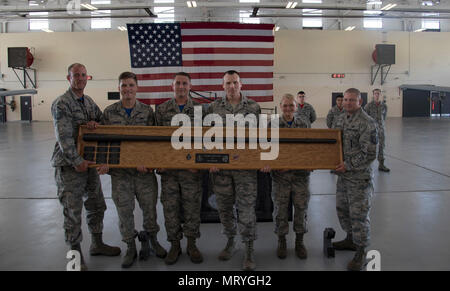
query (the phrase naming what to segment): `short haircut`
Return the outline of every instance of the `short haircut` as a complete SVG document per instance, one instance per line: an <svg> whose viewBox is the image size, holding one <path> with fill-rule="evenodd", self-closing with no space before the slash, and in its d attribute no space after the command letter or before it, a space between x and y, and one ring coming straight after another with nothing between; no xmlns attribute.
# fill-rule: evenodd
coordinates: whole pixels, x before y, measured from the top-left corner
<svg viewBox="0 0 450 291"><path fill-rule="evenodd" d="M347 89L344 93L345 94L354 94L358 96L358 98L361 98L361 94L360 90L359 90L355 88L351 88Z"/></svg>
<svg viewBox="0 0 450 291"><path fill-rule="evenodd" d="M304 91L300 91L296 94L298 95L299 94L303 94L304 96L305 92Z"/></svg>
<svg viewBox="0 0 450 291"><path fill-rule="evenodd" d="M191 77L190 74L189 74L185 72L179 72L175 74L174 73L173 79L175 79L177 75L178 76L183 76L188 78L190 82L191 81Z"/></svg>
<svg viewBox="0 0 450 291"><path fill-rule="evenodd" d="M135 74L131 72L125 72L121 73L118 79L119 79L119 84L121 80L130 79L134 79L137 85L138 83L138 82L136 74Z"/></svg>
<svg viewBox="0 0 450 291"><path fill-rule="evenodd" d="M344 97L343 94L339 94L336 96L336 100L338 98L343 98Z"/></svg>
<svg viewBox="0 0 450 291"><path fill-rule="evenodd" d="M381 94L381 89L375 88L377 89L373 89L372 92L373 94L375 91L379 91Z"/></svg>
<svg viewBox="0 0 450 291"><path fill-rule="evenodd" d="M223 78L225 75L232 75L237 74L240 78L240 75L237 71L233 70L229 70L227 71L223 74Z"/></svg>
<svg viewBox="0 0 450 291"><path fill-rule="evenodd" d="M71 71L72 68L76 66L81 66L85 68L86 68L83 64L79 63L75 63L71 64L68 68L68 75L70 75Z"/></svg>
<svg viewBox="0 0 450 291"><path fill-rule="evenodd" d="M293 101L295 105L295 102L296 104L295 97L291 94L287 93L283 95L280 101L280 104L282 104L283 100Z"/></svg>

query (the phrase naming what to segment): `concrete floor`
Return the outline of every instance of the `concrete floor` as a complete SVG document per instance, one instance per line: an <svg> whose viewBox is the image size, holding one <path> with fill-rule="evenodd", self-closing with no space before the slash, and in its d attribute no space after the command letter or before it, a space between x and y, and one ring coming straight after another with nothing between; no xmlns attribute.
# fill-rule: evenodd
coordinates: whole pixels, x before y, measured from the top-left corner
<svg viewBox="0 0 450 291"><path fill-rule="evenodd" d="M391 173L381 173L375 171L375 192L371 214L372 228L372 244L369 249L378 250L381 255L381 270L450 270L450 210L450 118L389 118L387 122L387 165L392 169ZM51 122L36 122L30 123L13 122L0 125L0 270L65 270L68 261L65 257L68 248L64 242L62 209L56 197L56 191L50 159L54 143L54 134ZM284 270L345 270L346 264L353 257L353 252L337 252L335 258L324 258L322 251L322 233L325 227L333 227L337 232L336 238L341 239L344 235L339 225L335 209L335 188L336 178L327 171L315 171L311 177L311 190L312 194L309 211L309 232L304 238L309 254L308 260L302 261L294 256L294 236L291 231L288 237L288 257L284 260L277 259L275 252L277 239L273 232L273 222L258 223L258 239L255 243L257 270L271 271ZM202 236L197 243L205 258L204 263L197 265L191 263L185 253L186 240L182 241L183 253L176 265L168 266L160 259L152 256L147 262L137 262L130 270L172 270L191 271L202 270L215 271L228 270L235 271L240 270L243 253L243 248L228 262L218 261L217 256L225 243L225 238L221 233L221 225L217 223L201 224ZM123 255L126 248L120 237L116 212L110 193L111 184L108 175L101 178L108 208L105 214L104 238L106 242L121 246ZM84 240L82 246L89 270L120 270L121 258L90 257L87 253L90 241L86 226L83 225ZM161 204L158 203L158 219L161 229L158 235L161 244L168 249ZM325 128L324 119L319 119L312 127ZM142 218L137 210L136 217L137 229L141 228Z"/></svg>

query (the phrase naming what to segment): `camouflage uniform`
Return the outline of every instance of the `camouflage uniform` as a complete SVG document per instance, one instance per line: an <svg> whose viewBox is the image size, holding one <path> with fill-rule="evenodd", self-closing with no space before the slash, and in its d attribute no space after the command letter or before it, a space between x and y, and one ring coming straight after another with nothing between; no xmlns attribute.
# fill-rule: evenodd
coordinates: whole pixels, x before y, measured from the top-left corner
<svg viewBox="0 0 450 291"><path fill-rule="evenodd" d="M298 116L303 116L312 124L316 119L316 113L312 105L308 103L305 102L303 108L301 108L299 104L297 107L297 111L295 113L295 117L298 118Z"/></svg>
<svg viewBox="0 0 450 291"><path fill-rule="evenodd" d="M161 201L163 205L166 229L169 242L182 240L183 235L192 238L200 238L200 220L202 192L202 178L200 172L194 173L187 170L166 170L160 174L162 190L161 193ZM158 126L171 126L172 117L180 113L188 115L191 120L193 126L194 114L194 106L201 106L201 104L189 98L188 101L181 112L174 98L156 107L156 122ZM181 227L181 214L184 214L184 225Z"/></svg>
<svg viewBox="0 0 450 291"><path fill-rule="evenodd" d="M335 123L337 119L339 115L340 115L344 112L345 112L343 108L341 109L339 109L337 105L334 105L329 111L327 115L326 120L327 127L331 129L333 127L334 121Z"/></svg>
<svg viewBox="0 0 450 291"><path fill-rule="evenodd" d="M90 97L85 94L83 103L70 89L52 103L51 111L55 130L56 142L51 161L54 168L55 166L55 178L59 200L64 209L64 219L65 239L67 244L72 245L79 244L82 240L81 223L81 217L83 202L83 198L87 198L84 203L87 213L87 222L89 231L93 234L98 234L102 233L103 225L103 219L106 206L99 177L95 168L90 168L85 172L80 173L75 171L74 167L79 165L83 162L83 158L78 154L76 146L78 134L79 126L87 124L90 120L99 122L102 114L100 109Z"/></svg>
<svg viewBox="0 0 450 291"><path fill-rule="evenodd" d="M291 170L284 172L274 170L271 172L272 182L272 200L274 203L274 210L273 215L275 222L275 233L279 236L283 236L287 235L289 231L288 216L289 201L291 192L293 192L293 202L295 211L294 216L294 222L293 229L296 234L303 234L307 232L307 211L310 198L309 181L310 171L300 170ZM288 124L282 116L279 117L279 128L306 128L310 127L309 122L300 118L295 118L291 125Z"/></svg>
<svg viewBox="0 0 450 291"><path fill-rule="evenodd" d="M377 122L379 143L378 148L378 161L384 161L385 136L385 122L387 114L387 105L382 101L378 106L375 101L373 101L365 105L364 109L367 113L370 116Z"/></svg>
<svg viewBox="0 0 450 291"><path fill-rule="evenodd" d="M336 204L337 212L341 226L348 234L352 234L354 244L364 247L368 246L370 242L370 222L369 215L371 204L371 197L373 193L373 178L372 174L371 163L375 160L378 140L377 129L375 121L361 108L355 113L349 117L345 114L340 115L336 121L334 128L343 130L343 144L344 162L346 170L344 173L336 173L339 175L337 183Z"/></svg>
<svg viewBox="0 0 450 291"><path fill-rule="evenodd" d="M151 235L156 235L159 230L157 219L156 207L158 194L156 177L153 171L146 173L141 173L134 169L124 169L112 168L108 171L111 176L112 190L112 197L117 209L119 220L119 228L124 242L127 243L133 242L137 234L134 221L135 197L137 198L140 207L143 213L143 228ZM119 101L105 108L101 123L105 125L130 125L151 126L155 125L155 121L153 109L149 106L137 101L129 117L122 105L122 101Z"/></svg>
<svg viewBox="0 0 450 291"><path fill-rule="evenodd" d="M237 212L238 210L239 227L243 242L253 241L257 238L256 231L256 217L255 210L257 194L257 172L254 170L220 170L219 172L212 175L213 187L213 191L216 195L218 211L221 222L224 228L223 233L229 238L236 236L236 221L234 205L236 204ZM225 126L226 114L242 114L245 116L248 114L254 114L258 120L261 111L260 106L254 101L243 96L241 101L235 108L230 104L225 97L217 100L212 103L208 109L208 113L214 113L220 115L223 119L224 126Z"/></svg>

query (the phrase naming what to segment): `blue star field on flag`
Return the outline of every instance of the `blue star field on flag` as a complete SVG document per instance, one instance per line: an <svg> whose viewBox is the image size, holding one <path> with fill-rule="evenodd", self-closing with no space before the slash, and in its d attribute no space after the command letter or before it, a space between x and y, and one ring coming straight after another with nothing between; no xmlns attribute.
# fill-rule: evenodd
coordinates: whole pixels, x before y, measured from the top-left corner
<svg viewBox="0 0 450 291"><path fill-rule="evenodd" d="M132 68L159 67L182 66L182 60L181 29L178 23L157 24L153 23L143 23L139 24L127 24L128 32Z"/></svg>

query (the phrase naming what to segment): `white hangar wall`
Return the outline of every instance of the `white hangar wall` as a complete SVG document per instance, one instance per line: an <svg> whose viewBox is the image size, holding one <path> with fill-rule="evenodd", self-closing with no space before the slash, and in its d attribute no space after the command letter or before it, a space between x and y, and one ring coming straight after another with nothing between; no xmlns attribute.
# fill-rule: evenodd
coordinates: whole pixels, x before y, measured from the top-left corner
<svg viewBox="0 0 450 291"><path fill-rule="evenodd" d="M306 91L307 97L306 101L314 106L319 117L325 117L331 105L331 93L344 91L351 86L370 93L373 88L381 88L389 108L388 116L402 116L402 95L398 87L403 84L429 84L441 86L450 86L448 77L450 73L450 32L425 32L419 33L407 32L353 31L281 30L275 33L274 101L260 104L266 108L277 106L283 93L294 94L300 90ZM65 78L67 66L75 61L86 64L89 74L93 76L86 89L87 94L94 98L102 110L114 101L107 101L107 91L117 91L117 77L123 71L130 70L127 32L115 31L101 31L103 32L7 33L0 34L0 87L10 90L21 89L21 85L7 63L7 48L21 46L35 48L35 60L33 67L37 69L38 94L33 97L33 120L51 120L50 107L53 100L68 88L68 83ZM396 44L396 64L392 66L384 84L380 86L380 74L376 79L374 85L371 85L370 67L374 64L371 55L377 43ZM8 107L8 121L20 120L20 106L12 113ZM345 73L345 79L331 79L331 73ZM19 96L15 96L16 102L20 105ZM8 103L12 97L7 97Z"/></svg>

